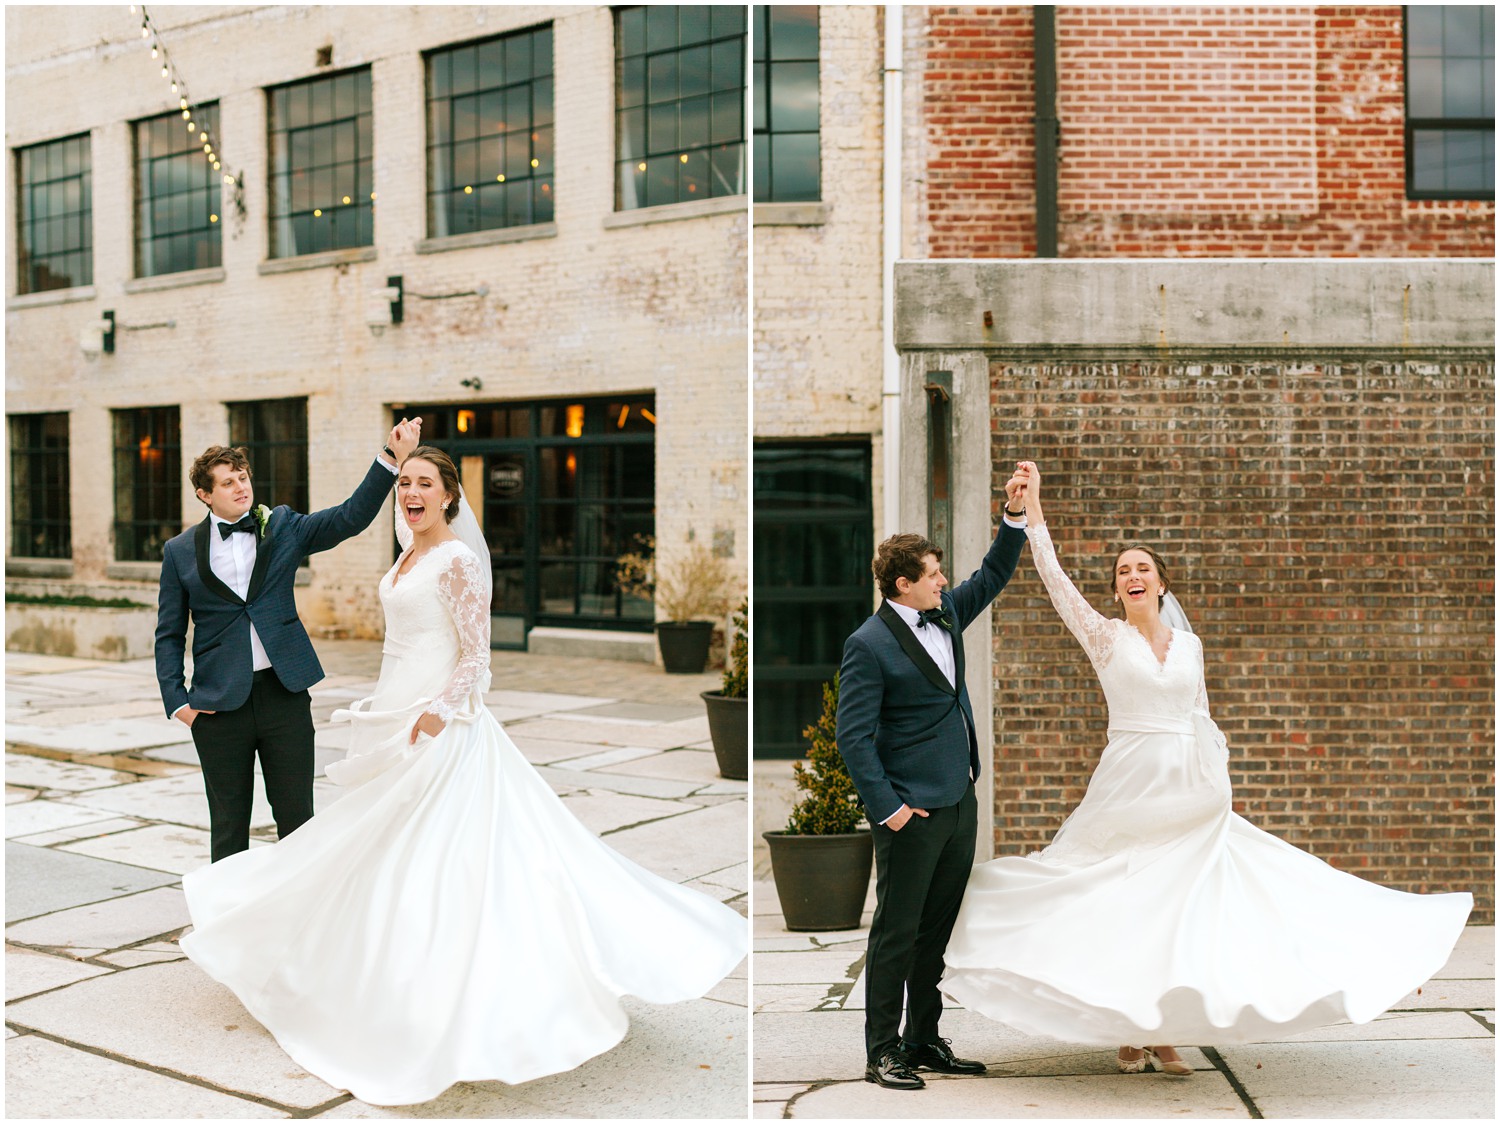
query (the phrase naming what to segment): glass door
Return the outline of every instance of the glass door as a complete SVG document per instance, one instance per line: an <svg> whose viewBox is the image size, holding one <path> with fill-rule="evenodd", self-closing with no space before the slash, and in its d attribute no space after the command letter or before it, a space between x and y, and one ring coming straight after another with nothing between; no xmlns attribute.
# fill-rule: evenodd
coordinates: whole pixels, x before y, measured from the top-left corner
<svg viewBox="0 0 1500 1124"><path fill-rule="evenodd" d="M527 517L533 508L536 483L536 450L522 447L514 450L488 453L471 459L482 462L484 503L483 528L490 547L494 583L492 603L492 647L525 650L527 633L534 622L533 598L528 594L535 581L530 571L536 554L535 521Z"/></svg>

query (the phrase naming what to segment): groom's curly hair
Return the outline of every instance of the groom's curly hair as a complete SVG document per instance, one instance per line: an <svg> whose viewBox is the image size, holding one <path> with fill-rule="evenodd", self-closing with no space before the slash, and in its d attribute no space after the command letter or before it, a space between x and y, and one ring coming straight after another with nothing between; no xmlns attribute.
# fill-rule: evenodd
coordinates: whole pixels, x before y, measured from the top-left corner
<svg viewBox="0 0 1500 1124"><path fill-rule="evenodd" d="M243 447L230 447L214 445L206 449L192 464L189 471L189 479L196 491L212 492L214 487L214 468L222 464L234 471L245 471L247 475L253 476L248 459L248 450Z"/></svg>
<svg viewBox="0 0 1500 1124"><path fill-rule="evenodd" d="M923 536L913 533L901 533L889 537L878 545L872 564L872 571L883 596L889 599L899 596L900 592L896 585L897 578L904 577L913 582L919 580L925 572L924 558L931 553L941 563L943 556L942 550Z"/></svg>

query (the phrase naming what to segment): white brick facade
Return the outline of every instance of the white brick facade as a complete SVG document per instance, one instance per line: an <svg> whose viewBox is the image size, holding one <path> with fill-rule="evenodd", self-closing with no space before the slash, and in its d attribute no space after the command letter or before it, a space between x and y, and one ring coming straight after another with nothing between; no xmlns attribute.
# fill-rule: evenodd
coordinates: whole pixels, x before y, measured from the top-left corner
<svg viewBox="0 0 1500 1124"><path fill-rule="evenodd" d="M746 196L614 213L614 49L611 11L603 6L155 8L152 18L196 101L218 101L224 170L243 173L247 218L224 217L223 269L133 283L132 121L170 110L175 105L126 6L10 8L6 13L7 149L86 132L92 136L94 285L18 298L15 249L7 257L7 414L69 411L74 589L93 593L129 578L154 584L154 564L114 564L110 409L180 404L184 471L199 450L228 439L227 401L307 396L311 507L339 503L357 483L388 432L391 407L416 402L488 402L636 392L655 393L659 553L668 564L693 536L731 547L741 581L747 569ZM427 237L423 51L548 22L553 22L556 126L555 223L421 245ZM343 251L337 263L299 269L269 258L266 87L368 64L372 70L376 211L374 251ZM374 583L391 561L385 518L357 538L312 560L312 584L298 596L309 629L375 636L382 627ZM119 333L116 354L86 357L78 345L80 329L108 308L123 326L175 320L175 328ZM405 322L376 334L364 321L370 293L396 273L406 280ZM17 229L14 158L6 179L6 223ZM183 478L183 524L196 523L203 511ZM427 302L412 297L480 288L489 295ZM315 53L331 44L333 65L319 70ZM459 384L477 377L484 382L478 393ZM12 578L27 567L7 562Z"/></svg>

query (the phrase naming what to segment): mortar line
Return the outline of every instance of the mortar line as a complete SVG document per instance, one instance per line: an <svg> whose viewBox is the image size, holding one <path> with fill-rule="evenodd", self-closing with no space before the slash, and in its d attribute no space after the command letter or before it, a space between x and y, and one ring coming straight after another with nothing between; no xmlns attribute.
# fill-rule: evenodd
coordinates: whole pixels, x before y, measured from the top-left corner
<svg viewBox="0 0 1500 1124"><path fill-rule="evenodd" d="M1247 1109L1252 1119L1264 1119L1263 1115L1246 1089L1222 1057L1214 1047L1200 1047L1200 1050L1216 1069L1223 1074L1233 1090Z"/></svg>

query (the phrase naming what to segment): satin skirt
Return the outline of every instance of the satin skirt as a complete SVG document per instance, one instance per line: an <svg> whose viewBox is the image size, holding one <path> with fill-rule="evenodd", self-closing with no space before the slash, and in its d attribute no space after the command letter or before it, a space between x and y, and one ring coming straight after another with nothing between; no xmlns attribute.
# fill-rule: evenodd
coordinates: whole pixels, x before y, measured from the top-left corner
<svg viewBox="0 0 1500 1124"><path fill-rule="evenodd" d="M628 1030L621 995L663 1004L701 996L744 959L749 941L746 919L710 897L656 876L612 850L573 817L477 699L437 736L406 745L406 731L423 698L382 710L379 690L373 702L348 713L360 751L328 772L356 786L286 839L194 871L182 882L195 929L181 944L191 959L235 994L296 1062L329 1084L374 1105L410 1104L432 1099L456 1081L496 1080L517 1083L568 1070L616 1045Z"/></svg>
<svg viewBox="0 0 1500 1124"><path fill-rule="evenodd" d="M1030 856L1002 857L974 867L947 954L941 990L957 1003L1030 1034L1101 1046L1160 1044L1225 1045L1274 1039L1338 1021L1369 1022L1429 978L1447 962L1473 905L1470 893L1422 895L1394 891L1342 872L1250 824L1231 810L1222 737L1205 715L1189 723L1133 723L1135 728L1114 729L1086 796L1049 847Z"/></svg>

